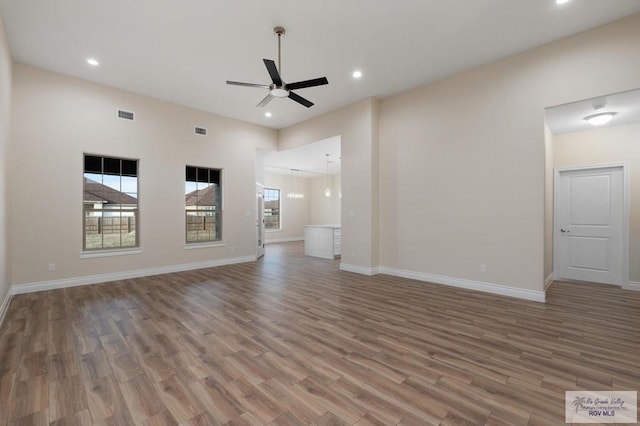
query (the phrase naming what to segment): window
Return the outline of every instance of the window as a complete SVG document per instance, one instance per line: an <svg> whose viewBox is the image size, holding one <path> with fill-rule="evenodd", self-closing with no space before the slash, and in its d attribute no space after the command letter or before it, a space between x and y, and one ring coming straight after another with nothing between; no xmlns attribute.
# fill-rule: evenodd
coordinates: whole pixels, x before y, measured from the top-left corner
<svg viewBox="0 0 640 426"><path fill-rule="evenodd" d="M280 190L278 189L264 188L264 212L265 230L277 230L281 229L280 216Z"/></svg>
<svg viewBox="0 0 640 426"><path fill-rule="evenodd" d="M127 248L138 246L138 235L136 231L138 226L138 160L133 160L84 154L83 196L83 250Z"/></svg>
<svg viewBox="0 0 640 426"><path fill-rule="evenodd" d="M185 196L186 216L186 243L213 242L222 240L222 207L221 184L221 170L205 168L186 166Z"/></svg>

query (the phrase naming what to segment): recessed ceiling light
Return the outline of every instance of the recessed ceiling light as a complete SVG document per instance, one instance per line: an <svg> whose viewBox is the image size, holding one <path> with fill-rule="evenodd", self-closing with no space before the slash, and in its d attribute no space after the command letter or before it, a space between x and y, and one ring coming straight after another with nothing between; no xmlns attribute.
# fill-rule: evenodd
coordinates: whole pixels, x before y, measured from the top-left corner
<svg viewBox="0 0 640 426"><path fill-rule="evenodd" d="M571 0L556 0L556 4L559 5L565 4L569 2Z"/></svg>
<svg viewBox="0 0 640 426"><path fill-rule="evenodd" d="M358 70L357 70L355 71L354 71L352 75L354 77L352 78L358 79L362 77L362 72Z"/></svg>
<svg viewBox="0 0 640 426"><path fill-rule="evenodd" d="M265 115L265 117L270 118L268 117L272 117L272 113L270 112L266 112Z"/></svg>
<svg viewBox="0 0 640 426"><path fill-rule="evenodd" d="M604 113L600 113L591 115L584 118L585 121L594 126L600 126L609 123L617 113L613 112L606 112Z"/></svg>
<svg viewBox="0 0 640 426"><path fill-rule="evenodd" d="M88 58L87 61L88 64L95 67L96 66L100 65L99 64L98 60L94 58Z"/></svg>

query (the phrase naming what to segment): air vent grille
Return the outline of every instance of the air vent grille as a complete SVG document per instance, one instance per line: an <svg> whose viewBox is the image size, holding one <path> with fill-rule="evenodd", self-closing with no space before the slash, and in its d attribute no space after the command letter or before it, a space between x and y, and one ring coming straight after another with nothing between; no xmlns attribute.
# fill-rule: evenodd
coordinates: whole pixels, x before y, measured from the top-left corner
<svg viewBox="0 0 640 426"><path fill-rule="evenodd" d="M195 134L202 135L206 135L207 133L207 129L202 127L197 127L196 125L195 130Z"/></svg>
<svg viewBox="0 0 640 426"><path fill-rule="evenodd" d="M123 119L132 120L134 119L134 113L132 112L122 110L118 110L118 117Z"/></svg>

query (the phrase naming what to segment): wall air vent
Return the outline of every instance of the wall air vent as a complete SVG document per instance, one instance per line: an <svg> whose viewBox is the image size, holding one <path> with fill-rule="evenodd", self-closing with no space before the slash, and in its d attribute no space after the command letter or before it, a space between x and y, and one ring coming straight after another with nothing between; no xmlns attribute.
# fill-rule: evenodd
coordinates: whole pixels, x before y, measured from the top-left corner
<svg viewBox="0 0 640 426"><path fill-rule="evenodd" d="M122 110L118 110L118 117L123 119L132 120L134 119L134 113L132 112Z"/></svg>
<svg viewBox="0 0 640 426"><path fill-rule="evenodd" d="M207 133L207 129L202 127L197 127L196 125L195 130L195 134L202 135L206 135Z"/></svg>

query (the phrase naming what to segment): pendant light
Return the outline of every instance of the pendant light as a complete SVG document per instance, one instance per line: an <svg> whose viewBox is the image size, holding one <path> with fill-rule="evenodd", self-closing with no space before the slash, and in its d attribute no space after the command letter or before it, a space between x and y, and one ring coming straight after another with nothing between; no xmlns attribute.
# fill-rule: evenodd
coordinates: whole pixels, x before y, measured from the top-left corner
<svg viewBox="0 0 640 426"><path fill-rule="evenodd" d="M293 200L300 200L304 199L304 193L298 191L296 179L296 174L300 172L299 171L298 169L291 169L292 181L292 192L287 193L287 198Z"/></svg>
<svg viewBox="0 0 640 426"><path fill-rule="evenodd" d="M326 154L326 187L324 191L324 195L328 198L331 197L332 192L329 183L329 158L330 154Z"/></svg>

